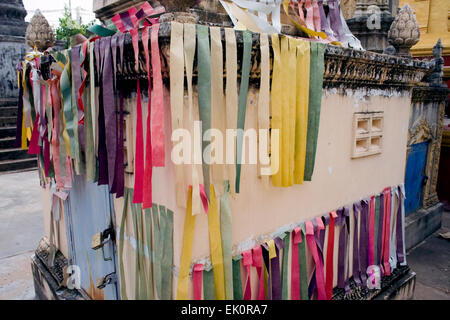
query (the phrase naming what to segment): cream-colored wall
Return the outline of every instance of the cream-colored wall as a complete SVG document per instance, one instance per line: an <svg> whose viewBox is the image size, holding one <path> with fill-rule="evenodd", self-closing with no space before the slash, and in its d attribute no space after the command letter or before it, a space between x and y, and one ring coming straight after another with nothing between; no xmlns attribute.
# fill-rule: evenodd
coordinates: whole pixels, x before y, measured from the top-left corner
<svg viewBox="0 0 450 320"><path fill-rule="evenodd" d="M270 188L266 190L257 175L256 166L244 165L241 180L241 194L232 196L231 204L233 224L232 237L234 246L250 237L271 233L282 226L294 222L306 221L352 203L362 198L379 193L386 187L403 183L406 160L406 152L410 106L410 98L408 94L394 97L374 96L362 100L340 94L323 94L315 169L312 181L289 188ZM166 90L165 102L166 106L165 122L166 130L166 168L154 168L153 177L153 202L165 206L174 211L174 264L179 269L185 214L185 208L179 208L176 204L174 188L174 169L170 158L171 146L170 137L167 133L171 132L169 95ZM358 159L351 159L353 116L354 112L384 111L384 119L383 152L380 154ZM209 241L207 215L200 215L196 220L193 259L198 259L209 255ZM133 297L134 287L134 250L126 243L125 254L125 267L127 278L129 297ZM257 94L253 92L249 95L246 122L246 128L256 128L257 112ZM123 200L115 200L116 221L121 222ZM312 260L308 253L309 274L311 270ZM174 277L174 293L176 288L177 277ZM340 232L338 228L335 235L337 240ZM350 255L352 255L352 238L350 244ZM221 186L216 186L216 190L221 190ZM335 242L337 251L338 240ZM337 265L337 255L334 263Z"/></svg>

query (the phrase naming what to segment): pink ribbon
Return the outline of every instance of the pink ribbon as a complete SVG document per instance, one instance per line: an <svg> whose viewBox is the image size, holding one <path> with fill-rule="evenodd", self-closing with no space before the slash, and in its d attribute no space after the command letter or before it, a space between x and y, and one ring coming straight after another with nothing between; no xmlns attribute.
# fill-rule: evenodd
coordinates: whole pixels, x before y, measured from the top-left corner
<svg viewBox="0 0 450 320"><path fill-rule="evenodd" d="M370 200L369 219L369 230L368 251L368 260L369 266L371 266L375 264L375 198L373 195Z"/></svg>
<svg viewBox="0 0 450 320"><path fill-rule="evenodd" d="M152 157L153 165L156 167L165 167L165 146L164 123L164 113L163 90L163 86L161 70L161 63L159 46L158 42L159 24L152 25L151 42L151 53L153 76L154 98L154 111L152 123L152 144L153 148Z"/></svg>
<svg viewBox="0 0 450 320"><path fill-rule="evenodd" d="M262 246L258 246L252 249L253 254L252 258L253 260L253 266L256 267L259 279L259 286L257 300L265 300L264 283L263 263L262 250Z"/></svg>
<svg viewBox="0 0 450 320"><path fill-rule="evenodd" d="M314 260L316 267L316 280L318 296L318 300L327 300L325 286L325 281L324 277L323 264L320 258L318 253L317 246L314 235L314 228L312 223L313 222L309 221L305 223L306 229L306 238L309 248Z"/></svg>
<svg viewBox="0 0 450 320"><path fill-rule="evenodd" d="M390 232L391 210L391 188L386 188L384 192L385 194L385 207L384 205L385 211L383 227L383 243L382 248L383 264L384 274L389 277L390 273L390 265L389 260L390 252Z"/></svg>
<svg viewBox="0 0 450 320"><path fill-rule="evenodd" d="M243 252L243 264L247 271L247 279L244 294L244 300L251 300L252 293L251 290L251 267L253 263L252 254L252 250L248 250L248 251Z"/></svg>
<svg viewBox="0 0 450 320"><path fill-rule="evenodd" d="M301 231L302 233L300 226L292 231L292 250L291 273L291 300L300 300L300 278L299 257L299 250L298 245L302 242Z"/></svg>

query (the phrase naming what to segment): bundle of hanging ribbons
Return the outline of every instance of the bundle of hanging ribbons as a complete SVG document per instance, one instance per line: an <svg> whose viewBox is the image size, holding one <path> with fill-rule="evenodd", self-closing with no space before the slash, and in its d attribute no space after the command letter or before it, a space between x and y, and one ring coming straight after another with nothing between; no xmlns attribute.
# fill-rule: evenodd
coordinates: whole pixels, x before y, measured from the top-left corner
<svg viewBox="0 0 450 320"><path fill-rule="evenodd" d="M222 299L247 300L331 300L336 292L334 288L342 289L346 294L351 291L350 287L357 288L380 289L380 282L382 278L390 276L396 268L406 265L404 234L405 222L405 191L403 185L385 188L380 194L366 198L332 212L305 222L291 224L288 228L272 233L274 236L267 241L250 246L246 243L241 253L235 253L232 259L228 257L232 266L229 274L216 264L217 258L211 257L211 261L196 262L186 270L182 264L178 281L177 299L187 299L191 297L197 300ZM188 214L191 209L191 200L188 200ZM379 270L378 276L371 270ZM224 255L223 266L227 262ZM192 282L187 278L192 274Z"/></svg>
<svg viewBox="0 0 450 320"><path fill-rule="evenodd" d="M280 33L282 29L280 10L282 8L286 16L292 24L296 26L300 31L312 40L327 43L363 50L360 41L352 34L347 25L343 16L340 6L340 0L230 0L219 0L230 17L235 27L248 29L254 32L265 33Z"/></svg>
<svg viewBox="0 0 450 320"><path fill-rule="evenodd" d="M124 120L125 114L123 85L117 77L118 69L124 70L124 55L125 33L131 34L137 71L139 63L139 35L141 31L145 54L149 98L146 141L144 143L140 78L137 82L137 116L134 194L132 203L142 203L145 209L150 208L152 204L151 179L153 167L165 167L165 139L163 87L161 69L160 50L158 40L159 31L158 16L164 12L164 8L156 10L146 1L139 10L134 8L113 17L112 21L120 32L115 33L111 36L112 31L100 26L91 29L108 36L93 38L62 52L48 51L44 53L34 51L27 54L25 61L18 68L18 74L20 94L18 106L18 114L16 146L28 150L29 154L39 155L43 179L54 178L58 191L65 192L70 191L73 174L85 175L88 180L96 182L100 185L109 185L109 190L119 198L124 196Z"/></svg>

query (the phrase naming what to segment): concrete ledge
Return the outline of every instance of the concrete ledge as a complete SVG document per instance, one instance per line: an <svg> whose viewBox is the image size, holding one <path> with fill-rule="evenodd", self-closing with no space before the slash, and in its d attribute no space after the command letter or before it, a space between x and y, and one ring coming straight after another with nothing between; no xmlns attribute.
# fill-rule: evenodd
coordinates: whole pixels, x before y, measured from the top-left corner
<svg viewBox="0 0 450 320"><path fill-rule="evenodd" d="M420 209L415 212L408 215L405 219L405 235L406 251L412 248L421 242L441 227L442 220L443 204L439 202L435 205L429 208L425 209Z"/></svg>

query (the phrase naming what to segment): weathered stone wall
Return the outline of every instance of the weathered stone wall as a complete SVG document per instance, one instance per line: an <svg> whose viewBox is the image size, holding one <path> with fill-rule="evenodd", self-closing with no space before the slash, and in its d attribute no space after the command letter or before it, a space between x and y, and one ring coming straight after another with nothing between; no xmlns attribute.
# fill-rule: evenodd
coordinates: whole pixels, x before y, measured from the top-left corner
<svg viewBox="0 0 450 320"><path fill-rule="evenodd" d="M0 35L0 105L17 98L18 97L17 72L16 66L21 61L22 61L29 47L25 43L25 38L21 37L5 36Z"/></svg>

